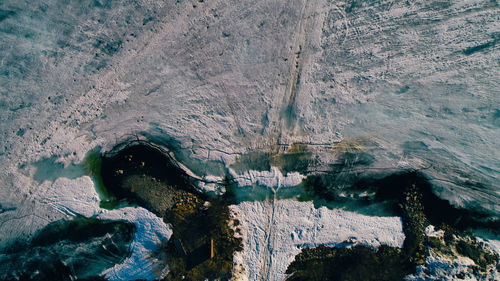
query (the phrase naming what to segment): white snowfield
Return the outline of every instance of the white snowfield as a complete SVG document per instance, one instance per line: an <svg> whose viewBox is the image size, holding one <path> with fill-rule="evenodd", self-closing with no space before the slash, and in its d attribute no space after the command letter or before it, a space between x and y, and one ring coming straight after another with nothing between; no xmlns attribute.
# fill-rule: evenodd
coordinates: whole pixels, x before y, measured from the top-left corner
<svg viewBox="0 0 500 281"><path fill-rule="evenodd" d="M239 186L250 186L254 184L262 185L269 187L273 189L276 187L287 187L300 185L305 176L297 172L289 173L287 175L283 175L280 170L276 167L272 166L270 171L261 171L249 170L242 174L237 174L233 169L229 169L230 172L238 185Z"/></svg>
<svg viewBox="0 0 500 281"><path fill-rule="evenodd" d="M370 169L422 169L438 187L440 196L462 206L479 208L498 216L500 212L500 129L500 70L498 66L500 25L498 1L476 0L355 1L347 0L254 0L169 1L157 0L117 1L3 0L0 6L0 246L20 237L28 237L48 223L80 213L90 215L100 212L88 177L66 180L62 174L55 182L38 182L22 167L51 156L66 165L81 163L87 152L100 145L105 151L123 140L143 135L156 141L172 140L184 155L180 162L192 160L199 165L188 167L200 177L211 176L204 169L206 160L219 161L227 167L236 157L250 151L284 151L293 143L303 143L317 158L319 168L327 168L337 160L331 150L341 141L368 139L370 145L363 148L376 159ZM168 236L167 228L141 210L130 218L138 225L142 219L151 223L155 241ZM286 268L284 260L275 270L265 270L271 278ZM101 212L126 218L130 213ZM122 277L116 268L108 272L109 276ZM364 230L346 223L346 229ZM266 220L269 214L249 220ZM268 176L248 173L250 177ZM296 183L298 177L286 179Z"/></svg>
<svg viewBox="0 0 500 281"><path fill-rule="evenodd" d="M230 207L235 214L235 218L240 221L244 250L236 255L234 259L236 270L244 269L242 273L235 275L242 280L268 280L273 281L284 280L287 276L284 272L302 248L315 247L319 245L338 246L344 242L348 244L359 244L373 247L377 247L383 244L395 247L402 247L405 236L402 230L402 223L400 217L372 217L338 209L331 210L324 207L316 209L312 202L300 202L293 200L277 200L273 202L245 202Z"/></svg>
<svg viewBox="0 0 500 281"><path fill-rule="evenodd" d="M425 168L434 183L441 186L441 196L461 205L479 207L500 215L499 175L500 143L500 93L498 59L499 10L495 1L466 0L452 1L427 0L409 1L292 0L274 1L260 0L254 1L216 0L193 4L189 1L113 1L106 4L97 1L87 4L55 0L40 2L7 0L0 3L3 17L0 23L0 110L0 183L0 204L7 208L20 204L28 194L27 188L15 186L19 165L54 156L67 164L81 161L88 150L100 145L107 149L121 140L142 133L160 140L171 137L178 142L179 150L200 161L217 159L224 162L248 151L271 151L277 144L282 148L297 142L311 145L308 149L327 151L344 139L370 139L372 146L367 148L375 158L374 168ZM327 167L336 158L325 152L319 159Z"/></svg>

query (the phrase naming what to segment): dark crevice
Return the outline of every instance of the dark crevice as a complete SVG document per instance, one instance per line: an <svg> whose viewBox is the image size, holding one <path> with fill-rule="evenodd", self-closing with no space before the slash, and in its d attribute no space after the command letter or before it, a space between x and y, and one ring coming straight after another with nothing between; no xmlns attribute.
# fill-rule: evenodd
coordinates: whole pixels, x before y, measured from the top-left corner
<svg viewBox="0 0 500 281"><path fill-rule="evenodd" d="M496 42L496 40L494 40L489 42L475 46L466 49L462 52L467 56L491 47L495 46Z"/></svg>
<svg viewBox="0 0 500 281"><path fill-rule="evenodd" d="M8 10L4 10L0 9L0 22L1 22L6 19L10 17L15 15L16 13L13 11Z"/></svg>

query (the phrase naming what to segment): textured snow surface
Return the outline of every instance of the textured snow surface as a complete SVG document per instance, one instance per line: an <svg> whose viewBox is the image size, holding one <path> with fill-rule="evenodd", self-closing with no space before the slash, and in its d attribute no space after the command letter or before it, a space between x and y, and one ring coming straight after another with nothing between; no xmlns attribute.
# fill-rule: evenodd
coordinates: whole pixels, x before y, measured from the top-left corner
<svg viewBox="0 0 500 281"><path fill-rule="evenodd" d="M171 228L164 223L162 219L143 208L124 208L116 212L107 212L99 215L98 218L115 219L123 219L134 222L137 231L135 235L134 240L131 245L131 256L127 258L122 264L115 265L114 267L104 271L105 277L110 280L134 280L138 279L145 280L154 280L163 278L167 272L167 269L163 263L158 261L155 251L159 249L162 242L166 242L172 234Z"/></svg>
<svg viewBox="0 0 500 281"><path fill-rule="evenodd" d="M430 256L425 260L425 266L421 266L417 267L417 273L414 275L407 276L405 280L412 281L437 280L449 281L453 280L457 280L456 275L461 273L464 274L469 272L469 266L474 265L474 262L468 258L461 257L453 259L453 260L441 257L431 252ZM478 280L474 275L466 274L465 280ZM497 279L491 279L494 280L499 280Z"/></svg>
<svg viewBox="0 0 500 281"><path fill-rule="evenodd" d="M402 230L402 223L400 217L372 217L338 209L329 210L325 206L315 210L312 202L299 202L292 200L277 200L273 202L247 202L230 206L240 223L244 247L243 251L236 254L235 263L243 265L244 271L242 279L253 280L282 280L286 278L285 270L303 247L314 247L320 245L341 246L342 242L349 241L353 243L375 247L383 244L395 247L402 247L405 236Z"/></svg>
<svg viewBox="0 0 500 281"><path fill-rule="evenodd" d="M300 185L305 176L297 172L289 173L287 175L283 175L279 169L275 167L271 167L271 171L260 171L250 170L240 175L235 172L234 170L230 169L230 171L234 178L238 186L250 186L256 184L272 188L284 186L287 187Z"/></svg>
<svg viewBox="0 0 500 281"><path fill-rule="evenodd" d="M37 161L52 157L67 166L80 163L88 151L98 146L107 150L120 141L142 135L156 142L175 143L181 161L200 177L211 175L203 161L219 161L227 166L241 154L251 151L282 151L293 143L306 143L318 161L318 169L327 170L336 160L331 151L340 140L362 140L375 161L365 168L369 171L423 168L441 196L459 205L484 209L498 216L500 212L500 79L499 56L500 12L497 1L465 0L368 1L334 0L240 1L233 0L189 1L106 1L92 0L72 1L54 0L40 1L4 0L0 5L0 245L20 236L28 236L50 222L79 213L95 214L97 199L90 190L78 191L82 186L91 187L90 178L64 175L53 181L36 181L27 167Z"/></svg>
<svg viewBox="0 0 500 281"><path fill-rule="evenodd" d="M157 141L173 138L181 152L196 160L219 160L226 163L242 153L254 150L267 151L296 142L312 144L325 168L336 158L325 152L342 139L366 139L371 143L367 149L376 159L369 169L423 168L439 188L440 195L461 205L480 207L499 214L500 126L499 58L498 38L500 31L498 4L494 1L391 1L239 1L216 0L193 4L189 1L117 1L102 3L98 1L71 2L54 0L37 3L13 0L0 3L2 17L0 23L0 72L0 123L1 204L18 204L29 191L14 186L18 165L54 156L66 163L81 161L87 151L98 145L108 149L121 140L141 133ZM203 164L193 171L201 176L206 172Z"/></svg>

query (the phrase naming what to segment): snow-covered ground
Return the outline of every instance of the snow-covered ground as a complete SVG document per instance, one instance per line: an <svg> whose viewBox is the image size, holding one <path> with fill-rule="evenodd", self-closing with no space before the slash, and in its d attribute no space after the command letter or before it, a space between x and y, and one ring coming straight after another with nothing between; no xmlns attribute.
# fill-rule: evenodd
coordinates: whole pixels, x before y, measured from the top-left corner
<svg viewBox="0 0 500 281"><path fill-rule="evenodd" d="M495 265L489 265L487 272L483 275L473 268L477 266L474 261L467 257L461 256L450 257L450 256L437 253L435 250L431 250L429 255L423 265L417 267L416 273L410 275L405 278L406 281L442 280L444 281L461 280L477 281L478 280L500 280L500 275ZM430 225L426 229L426 235L431 237L442 238L444 234L443 230L435 231L434 226ZM494 240L492 241L486 242L487 247L499 254L499 241ZM485 242L483 239L477 238L478 242Z"/></svg>
<svg viewBox="0 0 500 281"><path fill-rule="evenodd" d="M207 162L216 162L227 168L238 156L251 151L282 151L292 143L306 143L321 169L328 169L337 156L331 150L342 140L362 140L369 145L363 148L376 160L365 169L425 169L440 196L463 206L483 209L498 217L500 213L500 114L499 13L497 1L467 0L451 1L429 0L407 1L294 0L280 1L193 0L171 1L140 0L136 1L32 1L4 0L0 5L0 245L31 234L50 222L78 212L94 214L97 199L89 194L66 192L91 183L88 178L56 174L56 180L38 181L24 168L45 158L54 159L68 166L80 163L89 150L99 146L107 150L120 141L140 135L159 143L175 146L179 160L200 177L212 175ZM72 205L76 199L79 209Z"/></svg>
<svg viewBox="0 0 500 281"><path fill-rule="evenodd" d="M17 1L2 1L1 39L0 114L0 149L2 206L10 202L20 202L27 189L15 190L20 194L11 198L18 165L54 156L67 163L80 161L88 150L100 145L107 149L121 140L141 133L157 141L172 140L185 157L178 160L221 161L226 164L240 154L253 150L270 151L281 145L301 142L322 153L318 160L325 167L336 159L328 150L340 140L369 139L371 144L367 149L376 159L371 168L400 168L403 162L407 168L428 168L424 171L440 189L440 195L464 206L479 207L499 214L500 133L498 129L500 96L498 57L499 11L494 1L374 1L251 1L208 1L193 4L189 1L155 1L72 2L53 0L36 3ZM203 177L205 164L193 170Z"/></svg>
<svg viewBox="0 0 500 281"><path fill-rule="evenodd" d="M299 185L305 177L305 176L297 172L289 173L285 175L276 167L271 166L270 171L261 171L249 170L242 174L237 174L234 170L230 169L231 174L238 186L250 186L256 184L266 186L270 188L285 187L291 187Z"/></svg>
<svg viewBox="0 0 500 281"><path fill-rule="evenodd" d="M168 241L172 233L170 226L165 224L161 218L141 207L129 207L112 210L100 209L99 204L99 198L92 181L87 175L72 180L65 178L59 178L53 182L46 181L33 191L33 201L44 206L45 210L40 207L32 206L32 211L33 232L50 221L37 219L48 213L55 213L53 220L60 219L70 219L78 215L112 220L125 220L134 224L136 228L134 239L130 247L131 255L125 259L123 263L106 270L103 274L110 280L134 280L138 279L153 280L160 278L166 273L166 268L160 268L165 265L155 261L155 251L161 247L161 243ZM20 221L14 217L9 221L9 212L7 214L4 227L15 230ZM14 231L10 231L10 235L20 235ZM45 212L40 212L41 208Z"/></svg>
<svg viewBox="0 0 500 281"><path fill-rule="evenodd" d="M239 220L243 240L244 250L236 254L234 261L236 265L242 264L236 269L243 268L243 273L237 276L243 280L284 280L286 276L285 271L296 255L305 247L315 247L319 245L338 246L347 241L352 243L375 247L385 244L394 247L402 247L405 238L402 228L402 223L400 217L373 217L337 209L331 210L324 207L316 209L312 202L300 202L293 200L277 200L273 202L245 202L230 207L235 214L235 218Z"/></svg>

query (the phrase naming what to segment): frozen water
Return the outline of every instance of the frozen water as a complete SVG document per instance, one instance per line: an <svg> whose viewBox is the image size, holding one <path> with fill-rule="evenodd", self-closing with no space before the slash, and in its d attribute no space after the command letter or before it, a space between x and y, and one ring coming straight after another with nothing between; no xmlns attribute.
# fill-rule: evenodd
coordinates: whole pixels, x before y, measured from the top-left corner
<svg viewBox="0 0 500 281"><path fill-rule="evenodd" d="M62 177L53 182L46 181L31 192L32 201L21 208L7 212L3 216L2 226L6 229L0 236L3 241L9 241L23 234L32 234L38 229L46 225L53 220L66 219L78 216L92 217L101 219L118 220L125 220L135 224L136 230L131 246L131 255L123 262L103 272L109 280L137 279L154 280L160 277L165 273L161 263L155 262L155 251L161 247L161 243L168 241L172 233L171 228L164 223L162 219L142 207L128 207L115 210L107 210L99 208L99 198L92 181L87 175L73 180ZM24 217L19 217L21 213L25 213Z"/></svg>
<svg viewBox="0 0 500 281"><path fill-rule="evenodd" d="M435 1L402 2L384 1L368 2L318 1L310 2L294 1L249 3L218 1L193 5L186 1L119 3L48 1L34 5L20 1L4 1L1 6L2 58L1 70L2 142L0 149L3 179L10 187L18 164L57 156L63 162L79 161L91 147L102 144L105 149L126 138L145 133L151 138L174 139L185 158L230 162L240 153L255 150L272 150L275 144L307 143L319 151L326 151L342 139L370 139L372 145L366 148L376 157L372 168L429 168L425 171L439 187L441 195L459 204L480 207L498 214L499 129L498 55L498 9L494 1L461 1L450 3ZM336 159L323 152L320 161L326 164ZM200 164L195 172L207 173Z"/></svg>
<svg viewBox="0 0 500 281"><path fill-rule="evenodd" d="M0 183L0 244L6 243L22 235L29 235L50 222L78 212L90 215L93 209L75 208L71 202L76 199L82 206L95 206L96 196L71 191L93 183L73 169L91 149L101 145L105 151L120 141L141 136L175 148L176 158L199 176L218 176L242 154L253 151L281 152L294 143L304 143L317 159L317 170L327 170L337 159L333 151L341 141L359 141L366 144L362 149L375 159L365 170L422 169L435 185L437 194L459 205L484 210L496 217L500 214L500 124L499 11L497 1L462 0L445 2L436 0L402 1L331 1L235 1L231 0L195 1L68 1L50 0L42 2L8 0L0 2ZM36 174L33 164L46 173ZM50 173L55 167L60 175Z"/></svg>

